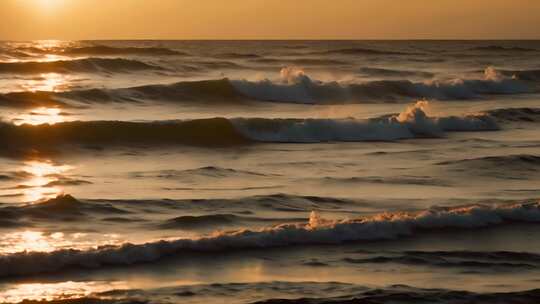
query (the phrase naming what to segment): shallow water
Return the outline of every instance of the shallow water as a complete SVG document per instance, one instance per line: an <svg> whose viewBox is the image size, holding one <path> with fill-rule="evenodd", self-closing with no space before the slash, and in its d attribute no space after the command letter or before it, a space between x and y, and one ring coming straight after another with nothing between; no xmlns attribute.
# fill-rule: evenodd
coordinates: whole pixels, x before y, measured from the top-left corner
<svg viewBox="0 0 540 304"><path fill-rule="evenodd" d="M499 41L465 42L278 41L262 42L112 41L72 42L0 42L0 302L17 303L26 300L57 300L68 303L247 303L277 299L303 299L284 303L340 303L354 298L377 303L415 303L421 300L437 303L488 302L493 300L537 302L540 265L539 231L540 215L540 107L540 43Z"/></svg>

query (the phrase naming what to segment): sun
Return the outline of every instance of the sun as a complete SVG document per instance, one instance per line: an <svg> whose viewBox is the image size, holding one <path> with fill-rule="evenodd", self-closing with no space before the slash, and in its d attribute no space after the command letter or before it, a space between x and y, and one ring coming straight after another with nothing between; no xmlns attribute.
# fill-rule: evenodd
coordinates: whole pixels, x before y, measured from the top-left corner
<svg viewBox="0 0 540 304"><path fill-rule="evenodd" d="M37 6L40 8L44 10L50 10L58 8L61 4L62 4L63 0L35 0Z"/></svg>

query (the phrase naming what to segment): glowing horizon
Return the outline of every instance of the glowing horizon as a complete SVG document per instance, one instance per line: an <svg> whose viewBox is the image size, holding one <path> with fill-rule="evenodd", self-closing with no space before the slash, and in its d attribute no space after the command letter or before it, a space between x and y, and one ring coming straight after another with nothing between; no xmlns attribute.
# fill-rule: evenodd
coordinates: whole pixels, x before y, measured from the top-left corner
<svg viewBox="0 0 540 304"><path fill-rule="evenodd" d="M81 0L3 0L0 4L0 17L4 25L0 28L0 40L29 40L50 39L73 40L116 39L339 39L540 39L540 1L520 0L509 2L505 0L442 0L436 1L410 0L405 4L391 0L341 0L330 2L326 0L300 0L287 2L272 0L164 0L158 2L143 0L127 0L105 1Z"/></svg>

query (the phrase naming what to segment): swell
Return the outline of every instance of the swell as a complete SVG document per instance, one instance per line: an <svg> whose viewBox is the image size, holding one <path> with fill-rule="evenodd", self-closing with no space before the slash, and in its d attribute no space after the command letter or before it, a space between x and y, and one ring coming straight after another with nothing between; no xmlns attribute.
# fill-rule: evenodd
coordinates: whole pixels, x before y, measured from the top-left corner
<svg viewBox="0 0 540 304"><path fill-rule="evenodd" d="M508 47L496 45L490 45L486 46L481 46L470 48L469 50L475 51L492 52L509 52L514 53L531 52L535 52L539 51L539 50L531 48L517 47Z"/></svg>
<svg viewBox="0 0 540 304"><path fill-rule="evenodd" d="M20 303L30 304L119 304L170 303L173 298L177 303L190 302L212 303L214 298L220 303L227 296L227 303L278 304L385 304L389 303L410 304L425 303L458 304L472 303L479 304L508 303L522 304L527 303L536 303L540 301L540 289L522 291L504 292L473 292L461 290L417 288L404 285L395 285L377 288L338 282L304 282L274 281L272 282L213 284L178 285L157 290L131 289L119 289L107 291L80 298L63 297L59 299L47 301L30 301L26 300Z"/></svg>
<svg viewBox="0 0 540 304"><path fill-rule="evenodd" d="M73 47L63 49L57 53L69 55L144 55L153 56L182 55L187 55L184 53L180 52L166 48L158 47L114 47L102 45L93 45L95 46Z"/></svg>
<svg viewBox="0 0 540 304"><path fill-rule="evenodd" d="M154 100L178 102L187 101L197 101L201 104L210 103L214 104L217 102L227 104L244 103L245 97L238 93L226 78L221 80L210 80L181 82L165 85L148 85L122 89L113 89L109 90L95 89L76 91L72 91L53 94L53 97L58 97L71 99L77 101L90 102L108 102L123 101L146 100Z"/></svg>
<svg viewBox="0 0 540 304"><path fill-rule="evenodd" d="M535 86L528 81L504 76L502 72L492 71L483 79L460 79L449 81L436 81L414 82L407 80L386 80L352 83L324 82L313 80L302 71L289 68L281 70L281 79L277 81L264 80L258 81L220 79L216 80L189 81L163 85L149 85L118 89L96 89L68 91L59 93L48 92L24 92L16 94L12 93L0 95L3 105L17 106L17 97L24 95L26 100L46 96L48 100L56 101L65 98L86 102L120 102L132 100L160 100L178 102L186 102L197 101L201 103L218 101L225 104L244 103L249 100L276 102L316 104L335 104L350 103L407 101L411 99L468 100L476 99L491 95L506 95L530 93L535 92ZM84 63L86 59L82 59L82 65L69 61L43 63L46 70L53 70L59 72L74 69L80 71L103 71L126 72L132 69L161 69L141 62L136 63L122 59L98 59L98 65ZM110 66L110 60L116 63ZM16 63L20 64L34 64L32 63Z"/></svg>
<svg viewBox="0 0 540 304"><path fill-rule="evenodd" d="M108 121L68 122L51 125L46 124L37 126L27 125L18 126L4 123L0 123L0 143L7 148L45 148L58 147L62 144L103 145L178 144L213 147L247 144L250 140L237 131L229 120L222 118L213 118L188 121L170 122L154 122L146 123L115 121Z"/></svg>
<svg viewBox="0 0 540 304"><path fill-rule="evenodd" d="M465 291L441 289L422 289L410 287L403 285L396 285L388 288L376 289L370 289L345 296L333 297L306 298L288 299L271 299L254 302L251 304L359 304L363 303L370 304L399 303L407 304L424 303L439 303L443 304L468 303L482 304L503 303L535 303L540 301L540 289L516 292L496 293L476 293Z"/></svg>
<svg viewBox="0 0 540 304"><path fill-rule="evenodd" d="M334 49L323 51L318 51L309 53L309 54L324 55L330 55L334 54L343 55L416 55L417 53L400 52L398 51L382 50L366 48L343 48L339 49Z"/></svg>
<svg viewBox="0 0 540 304"><path fill-rule="evenodd" d="M72 73L70 72L83 73L112 72L123 72L149 70L163 70L162 68L134 60L118 58L86 58L82 59L66 60L40 62L36 61L22 62L4 62L0 63L0 73L27 74L52 73Z"/></svg>
<svg viewBox="0 0 540 304"><path fill-rule="evenodd" d="M465 230L470 230L520 222L527 223L540 223L540 203L520 203L504 205L477 205L448 208L439 207L412 213L401 212L380 214L375 216L343 220L324 220L317 213L312 213L308 224L284 224L256 230L243 229L225 232L216 232L211 236L189 239L163 240L142 244L133 244L127 243L120 246L105 246L87 250L63 249L50 252L22 252L0 256L0 276L4 277L52 272L75 268L98 268L113 265L129 265L139 263L154 262L164 257L184 253L209 252L221 252L250 249L324 244L329 245L337 245L348 242L391 240L414 236L426 231L435 232L442 229L446 231L456 230L458 234Z"/></svg>
<svg viewBox="0 0 540 304"><path fill-rule="evenodd" d="M540 108L504 108L502 109L492 110L487 112L489 115L502 122L540 122Z"/></svg>
<svg viewBox="0 0 540 304"><path fill-rule="evenodd" d="M514 270L535 269L540 267L540 255L534 253L522 252L500 251L491 252L489 251L408 251L401 253L394 253L358 258L344 258L343 261L347 263L358 264L385 264L389 263L422 266L428 266L448 268L465 268L470 269L472 268L490 270L495 269L499 270L502 269Z"/></svg>
<svg viewBox="0 0 540 304"><path fill-rule="evenodd" d="M454 161L448 161L437 163L440 165L463 165L468 167L493 168L525 168L529 170L534 170L534 168L540 167L540 156L523 154L521 155L491 156L485 157L467 159L463 159Z"/></svg>
<svg viewBox="0 0 540 304"><path fill-rule="evenodd" d="M414 98L424 98L446 100L461 100L476 99L488 95L497 95L530 93L535 91L534 86L528 82L512 77L507 76L491 67L484 70L484 77L479 79L457 79L444 81L432 80L421 82L413 82L409 80L384 80L359 83L322 82L311 78L302 70L289 67L281 70L280 81L265 80L256 82L244 80L231 81L236 90L244 95L257 100L280 102L309 103L339 103L356 102L389 101ZM399 73L397 70L389 73Z"/></svg>
<svg viewBox="0 0 540 304"><path fill-rule="evenodd" d="M29 47L18 47L11 51L18 52L23 52L29 56L28 53L32 54L41 55L50 54L70 56L76 56L87 55L91 56L96 55L112 56L113 55L136 55L157 56L180 55L185 55L185 53L179 52L171 49L160 47L117 47L102 45L88 45L84 46L78 46L56 47L51 48Z"/></svg>
<svg viewBox="0 0 540 304"><path fill-rule="evenodd" d="M177 145L179 144L209 147L220 146L235 146L254 142L301 143L348 141L391 141L404 139L445 136L446 132L487 131L499 130L498 124L488 115L477 115L438 117L430 117L426 113L427 102L423 101L410 106L402 113L388 117L368 120L346 119L287 119L243 118L228 119L224 118L200 119L185 121L134 122L116 121L78 121L53 124L15 126L8 123L0 123L0 143L8 147L24 147L28 148L53 147L63 144L104 145L155 144Z"/></svg>
<svg viewBox="0 0 540 304"><path fill-rule="evenodd" d="M204 229L204 230L235 226L238 227L242 225L248 225L256 223L264 223L268 225L268 223L299 222L305 222L307 218L290 218L286 219L270 218L264 218L243 216L232 214L208 214L206 215L202 215L194 216L196 215L180 216L169 220L157 226L162 229L174 229L191 230Z"/></svg>

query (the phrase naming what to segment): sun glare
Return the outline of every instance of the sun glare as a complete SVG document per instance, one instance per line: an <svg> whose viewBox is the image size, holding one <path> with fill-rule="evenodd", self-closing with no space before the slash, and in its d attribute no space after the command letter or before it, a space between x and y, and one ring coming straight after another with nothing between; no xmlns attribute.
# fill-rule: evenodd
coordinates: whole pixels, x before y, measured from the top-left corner
<svg viewBox="0 0 540 304"><path fill-rule="evenodd" d="M62 0L35 0L41 9L52 9L57 7L61 4Z"/></svg>

